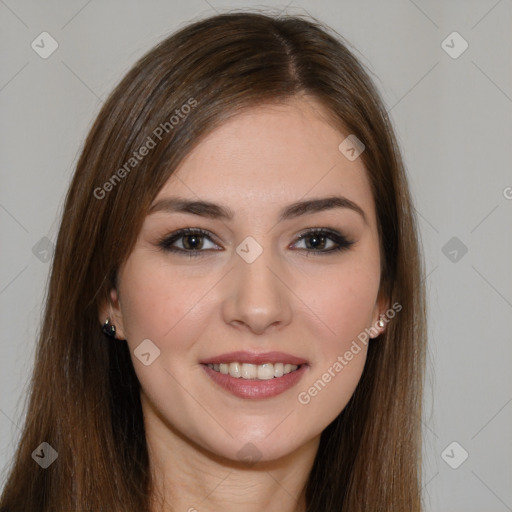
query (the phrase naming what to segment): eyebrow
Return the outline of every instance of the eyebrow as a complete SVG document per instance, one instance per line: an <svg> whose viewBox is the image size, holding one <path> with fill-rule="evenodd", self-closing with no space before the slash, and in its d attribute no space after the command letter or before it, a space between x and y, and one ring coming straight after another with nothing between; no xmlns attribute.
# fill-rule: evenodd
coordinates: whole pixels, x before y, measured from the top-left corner
<svg viewBox="0 0 512 512"><path fill-rule="evenodd" d="M216 219L233 220L234 214L230 208L206 201L198 201L177 197L167 197L158 201L150 207L149 214L164 211L172 213L187 213L210 218ZM279 215L279 222L318 212L335 209L349 209L358 213L367 225L368 223L365 213L361 207L351 200L342 196L330 196L328 197L299 201L291 204L283 208Z"/></svg>

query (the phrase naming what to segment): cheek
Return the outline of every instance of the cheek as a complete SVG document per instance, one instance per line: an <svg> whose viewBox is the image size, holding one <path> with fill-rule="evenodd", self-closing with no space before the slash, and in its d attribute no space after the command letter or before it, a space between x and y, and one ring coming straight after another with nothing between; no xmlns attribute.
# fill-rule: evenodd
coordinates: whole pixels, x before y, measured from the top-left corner
<svg viewBox="0 0 512 512"><path fill-rule="evenodd" d="M359 254L349 258L342 264L327 270L318 271L318 275L309 274L305 280L303 275L301 281L297 281L295 289L300 297L304 297L304 302L319 319L319 337L323 340L322 347L325 356L332 358L333 354L350 346L352 340L367 328L371 326L378 295L380 275L379 260L370 253L363 257Z"/></svg>
<svg viewBox="0 0 512 512"><path fill-rule="evenodd" d="M355 337L366 328L370 326L378 292L378 285L373 278L350 273L346 275L342 273L337 281L332 282L329 291L318 296L319 311L330 330L332 339L337 339L342 346Z"/></svg>
<svg viewBox="0 0 512 512"><path fill-rule="evenodd" d="M134 253L128 260L123 269L121 281L123 285L120 291L125 335L132 352L145 339L150 339L159 347L163 355L169 351L174 355L189 350L193 343L203 335L207 326L205 315L208 308L208 292L219 279L209 274L185 277L179 268L173 269L138 253Z"/></svg>
<svg viewBox="0 0 512 512"><path fill-rule="evenodd" d="M311 367L309 376L301 385L297 395L297 401L308 418L322 418L325 427L339 415L351 398L359 382L365 366L369 338L364 330L370 326L378 289L378 275L361 269L361 273L340 271L335 279L331 279L329 287L311 298L315 305L313 309L321 319L324 326L317 331L315 362Z"/></svg>
<svg viewBox="0 0 512 512"><path fill-rule="evenodd" d="M316 283L306 295L306 287L300 293L307 297L305 301L321 322L317 322L317 332L312 332L316 340L316 364L312 366L310 375L299 391L298 402L311 414L315 414L333 420L347 404L359 382L365 364L369 339L365 330L371 326L378 294L380 275L379 260L372 251L368 251L364 257L360 253L354 258L347 258L344 265L339 265L335 271L329 272L322 277L306 280L309 284Z"/></svg>

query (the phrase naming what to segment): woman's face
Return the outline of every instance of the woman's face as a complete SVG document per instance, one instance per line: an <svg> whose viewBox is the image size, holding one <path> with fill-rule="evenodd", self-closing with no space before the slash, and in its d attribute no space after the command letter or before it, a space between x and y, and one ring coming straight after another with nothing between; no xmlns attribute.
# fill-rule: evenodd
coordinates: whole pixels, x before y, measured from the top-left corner
<svg viewBox="0 0 512 512"><path fill-rule="evenodd" d="M375 324L386 305L378 300L380 273L379 244L373 198L362 159L349 160L337 147L347 137L322 120L320 104L297 98L286 105L261 106L242 112L215 130L189 154L156 197L133 250L119 272L119 288L111 293L113 302L102 311L101 320L112 315L120 338L127 340L140 386L146 426L230 459L274 460L318 439L323 429L343 410L354 391L364 368L367 347L357 336ZM185 202L202 202L177 211L170 198ZM308 203L338 196L336 203ZM185 228L193 233L173 235ZM224 210L233 216L222 217Z"/></svg>

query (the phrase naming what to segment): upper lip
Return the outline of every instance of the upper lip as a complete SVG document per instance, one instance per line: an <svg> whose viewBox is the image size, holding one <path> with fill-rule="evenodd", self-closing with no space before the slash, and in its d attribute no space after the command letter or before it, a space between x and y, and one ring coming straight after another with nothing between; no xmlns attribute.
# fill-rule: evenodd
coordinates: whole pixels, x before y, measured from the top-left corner
<svg viewBox="0 0 512 512"><path fill-rule="evenodd" d="M202 364L215 364L236 362L260 365L266 363L280 363L298 365L307 364L307 360L286 353L273 351L273 352L256 353L244 351L235 351L204 359L199 362Z"/></svg>

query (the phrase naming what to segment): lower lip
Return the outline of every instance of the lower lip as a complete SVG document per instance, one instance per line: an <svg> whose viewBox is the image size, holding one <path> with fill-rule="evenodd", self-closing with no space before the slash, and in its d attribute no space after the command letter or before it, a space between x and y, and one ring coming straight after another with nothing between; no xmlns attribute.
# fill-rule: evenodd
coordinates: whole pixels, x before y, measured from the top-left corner
<svg viewBox="0 0 512 512"><path fill-rule="evenodd" d="M228 374L223 374L212 369L203 363L202 366L205 371L213 381L236 396L248 399L262 399L274 397L295 386L307 370L308 364L303 364L300 368L281 377L264 380L246 379L233 377Z"/></svg>

